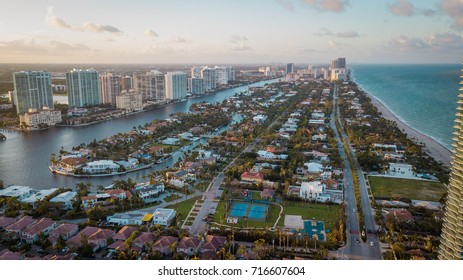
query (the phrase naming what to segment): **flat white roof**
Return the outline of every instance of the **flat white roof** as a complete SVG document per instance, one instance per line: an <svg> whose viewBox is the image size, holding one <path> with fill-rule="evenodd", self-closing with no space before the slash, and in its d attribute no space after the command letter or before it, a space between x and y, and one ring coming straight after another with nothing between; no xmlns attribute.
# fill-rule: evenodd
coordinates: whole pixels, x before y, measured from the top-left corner
<svg viewBox="0 0 463 280"><path fill-rule="evenodd" d="M53 188L46 190L42 190L36 193L35 193L28 197L20 201L26 203L31 203L39 201L41 201L47 196L55 192L59 188Z"/></svg>
<svg viewBox="0 0 463 280"><path fill-rule="evenodd" d="M69 191L60 194L51 199L50 202L67 202L72 200L77 194L77 192L73 191Z"/></svg>
<svg viewBox="0 0 463 280"><path fill-rule="evenodd" d="M32 188L27 186L11 186L1 190L0 191L0 196L17 197L31 192L32 190Z"/></svg>

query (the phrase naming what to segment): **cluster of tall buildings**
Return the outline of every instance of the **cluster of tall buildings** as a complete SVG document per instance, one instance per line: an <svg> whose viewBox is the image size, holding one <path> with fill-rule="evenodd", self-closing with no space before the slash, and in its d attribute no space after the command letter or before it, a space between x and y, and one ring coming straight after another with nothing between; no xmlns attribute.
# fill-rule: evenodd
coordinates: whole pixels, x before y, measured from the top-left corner
<svg viewBox="0 0 463 280"><path fill-rule="evenodd" d="M344 58L338 58L332 60L330 71L330 77L331 81L342 80L347 80L348 76L348 71L346 65L346 59Z"/></svg>
<svg viewBox="0 0 463 280"><path fill-rule="evenodd" d="M214 90L221 85L227 85L231 81L235 81L235 68L232 66L217 66L213 67L205 66L199 67L194 65L191 69L191 76L188 80L188 88L190 93L196 95L200 95L206 92L210 92Z"/></svg>

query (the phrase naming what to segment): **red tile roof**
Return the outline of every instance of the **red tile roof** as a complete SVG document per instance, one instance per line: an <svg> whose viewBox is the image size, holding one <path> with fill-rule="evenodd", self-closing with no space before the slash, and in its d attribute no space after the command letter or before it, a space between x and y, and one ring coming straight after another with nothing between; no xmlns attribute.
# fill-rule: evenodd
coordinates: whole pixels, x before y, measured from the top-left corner
<svg viewBox="0 0 463 280"><path fill-rule="evenodd" d="M132 233L138 229L138 228L131 226L125 226L119 230L113 237L114 240L121 240L125 241Z"/></svg>
<svg viewBox="0 0 463 280"><path fill-rule="evenodd" d="M6 230L9 231L20 231L38 221L29 216L25 216L23 217L14 223L6 227Z"/></svg>
<svg viewBox="0 0 463 280"><path fill-rule="evenodd" d="M13 252L7 249L3 249L5 250L0 251L0 260L20 260L21 258L21 254L18 252Z"/></svg>
<svg viewBox="0 0 463 280"><path fill-rule="evenodd" d="M167 236L162 236L154 243L153 248L156 248L161 249L165 248L178 241L178 239L177 237Z"/></svg>
<svg viewBox="0 0 463 280"><path fill-rule="evenodd" d="M197 248L200 243L200 241L198 238L192 237L183 237L179 243L178 242L177 248L180 249Z"/></svg>
<svg viewBox="0 0 463 280"><path fill-rule="evenodd" d="M4 229L8 226L16 222L16 219L15 218L7 217L2 216L1 218L0 216L0 229Z"/></svg>
<svg viewBox="0 0 463 280"><path fill-rule="evenodd" d="M242 172L241 178L242 180L253 181L262 181L263 179L263 175L257 172L244 172L243 174Z"/></svg>

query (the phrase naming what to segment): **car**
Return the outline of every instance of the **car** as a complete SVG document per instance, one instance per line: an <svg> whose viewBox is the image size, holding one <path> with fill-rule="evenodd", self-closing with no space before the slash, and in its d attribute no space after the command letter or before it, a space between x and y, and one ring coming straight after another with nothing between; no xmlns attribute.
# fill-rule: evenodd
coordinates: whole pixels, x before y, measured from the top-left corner
<svg viewBox="0 0 463 280"><path fill-rule="evenodd" d="M360 243L359 239L356 239L357 240L355 241L358 245Z"/></svg>
<svg viewBox="0 0 463 280"><path fill-rule="evenodd" d="M371 244L369 245L373 247L374 246L374 242L372 240L370 243Z"/></svg>
<svg viewBox="0 0 463 280"><path fill-rule="evenodd" d="M356 213L356 209L354 207L353 212L354 213Z"/></svg>

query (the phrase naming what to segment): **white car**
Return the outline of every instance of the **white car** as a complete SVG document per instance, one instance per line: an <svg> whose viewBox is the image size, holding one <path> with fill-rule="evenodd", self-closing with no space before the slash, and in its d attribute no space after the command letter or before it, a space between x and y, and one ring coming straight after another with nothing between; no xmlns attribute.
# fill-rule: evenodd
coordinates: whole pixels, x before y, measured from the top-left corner
<svg viewBox="0 0 463 280"><path fill-rule="evenodd" d="M369 245L373 247L374 246L374 242L372 240L370 243L371 244Z"/></svg>

